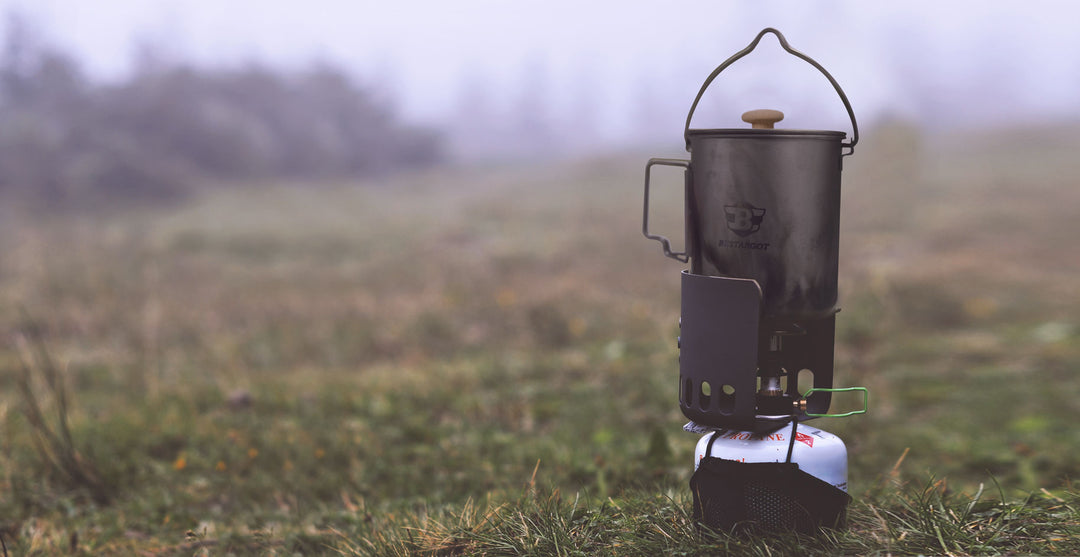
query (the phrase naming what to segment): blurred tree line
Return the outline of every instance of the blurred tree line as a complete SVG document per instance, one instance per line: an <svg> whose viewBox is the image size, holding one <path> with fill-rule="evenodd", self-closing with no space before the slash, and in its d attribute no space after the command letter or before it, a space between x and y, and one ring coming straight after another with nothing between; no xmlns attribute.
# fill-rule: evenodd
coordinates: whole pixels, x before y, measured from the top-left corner
<svg viewBox="0 0 1080 557"><path fill-rule="evenodd" d="M375 175L403 168L435 164L442 157L442 143L435 131L408 126L397 120L390 106L335 67L324 65L288 73L256 65L232 69L202 69L156 56L152 48L143 48L128 79L103 85L87 78L76 58L44 42L40 33L17 14L7 14L0 54L0 193L16 195L48 207L123 199L150 200L177 198L199 183L282 178L321 180Z"/></svg>

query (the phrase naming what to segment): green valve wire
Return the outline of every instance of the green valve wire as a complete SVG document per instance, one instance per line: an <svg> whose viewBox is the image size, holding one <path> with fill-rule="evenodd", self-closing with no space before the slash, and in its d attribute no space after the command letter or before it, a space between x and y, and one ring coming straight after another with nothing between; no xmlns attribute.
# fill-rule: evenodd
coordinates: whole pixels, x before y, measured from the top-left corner
<svg viewBox="0 0 1080 557"><path fill-rule="evenodd" d="M863 395L863 409L851 411L845 413L835 414L822 413L822 414L806 412L806 415L812 417L844 417L866 413L868 408L868 389L864 387L849 387L845 388L810 388L803 395L804 399L809 398L810 395L816 392L827 392L832 393L862 391Z"/></svg>

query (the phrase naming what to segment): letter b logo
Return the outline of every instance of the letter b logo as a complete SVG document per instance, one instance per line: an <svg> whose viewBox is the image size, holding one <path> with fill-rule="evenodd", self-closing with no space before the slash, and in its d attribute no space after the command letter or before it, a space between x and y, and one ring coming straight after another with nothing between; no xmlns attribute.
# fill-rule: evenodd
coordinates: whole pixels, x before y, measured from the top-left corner
<svg viewBox="0 0 1080 557"><path fill-rule="evenodd" d="M725 208L727 227L733 232L741 237L745 237L759 229L763 220L766 210L747 203L741 203L736 205L726 205Z"/></svg>

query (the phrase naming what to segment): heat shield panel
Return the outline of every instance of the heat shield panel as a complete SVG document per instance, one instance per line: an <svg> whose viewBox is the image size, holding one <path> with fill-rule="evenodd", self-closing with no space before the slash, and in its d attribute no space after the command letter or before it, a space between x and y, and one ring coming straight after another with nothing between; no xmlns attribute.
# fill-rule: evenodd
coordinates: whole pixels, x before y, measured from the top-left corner
<svg viewBox="0 0 1080 557"><path fill-rule="evenodd" d="M758 345L762 292L755 280L699 275L684 271L682 275L682 301L680 341L680 407L686 417L700 425L751 429L754 424Z"/></svg>

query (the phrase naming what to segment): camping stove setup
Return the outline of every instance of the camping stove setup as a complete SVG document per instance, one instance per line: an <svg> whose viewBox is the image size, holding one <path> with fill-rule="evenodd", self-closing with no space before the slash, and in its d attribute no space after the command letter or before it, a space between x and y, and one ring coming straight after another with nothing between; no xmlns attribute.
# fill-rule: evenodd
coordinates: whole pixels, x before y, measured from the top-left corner
<svg viewBox="0 0 1080 557"><path fill-rule="evenodd" d="M685 429L702 435L695 452L695 472L691 480L695 517L704 525L719 531L748 526L811 532L821 527L842 527L847 505L847 450L839 437L803 423L811 418L865 413L868 395L865 388L833 389L833 357L837 291L840 189L843 157L853 154L859 131L850 103L835 79L817 62L790 47L780 31L767 27L746 48L727 59L708 76L690 107L683 135L691 160L651 159L646 166L643 234L660 242L665 255L690 265L681 275L679 404L689 422ZM787 52L811 64L826 77L842 100L854 130L849 140L842 131L777 129L784 114L775 110L750 110L741 117L753 127L742 129L690 129L691 121L706 89L723 70L747 54L770 32ZM673 253L669 239L649 232L649 193L651 168L659 164L684 168L685 250ZM828 414L833 392L855 391L862 396L862 409L840 414Z"/></svg>

